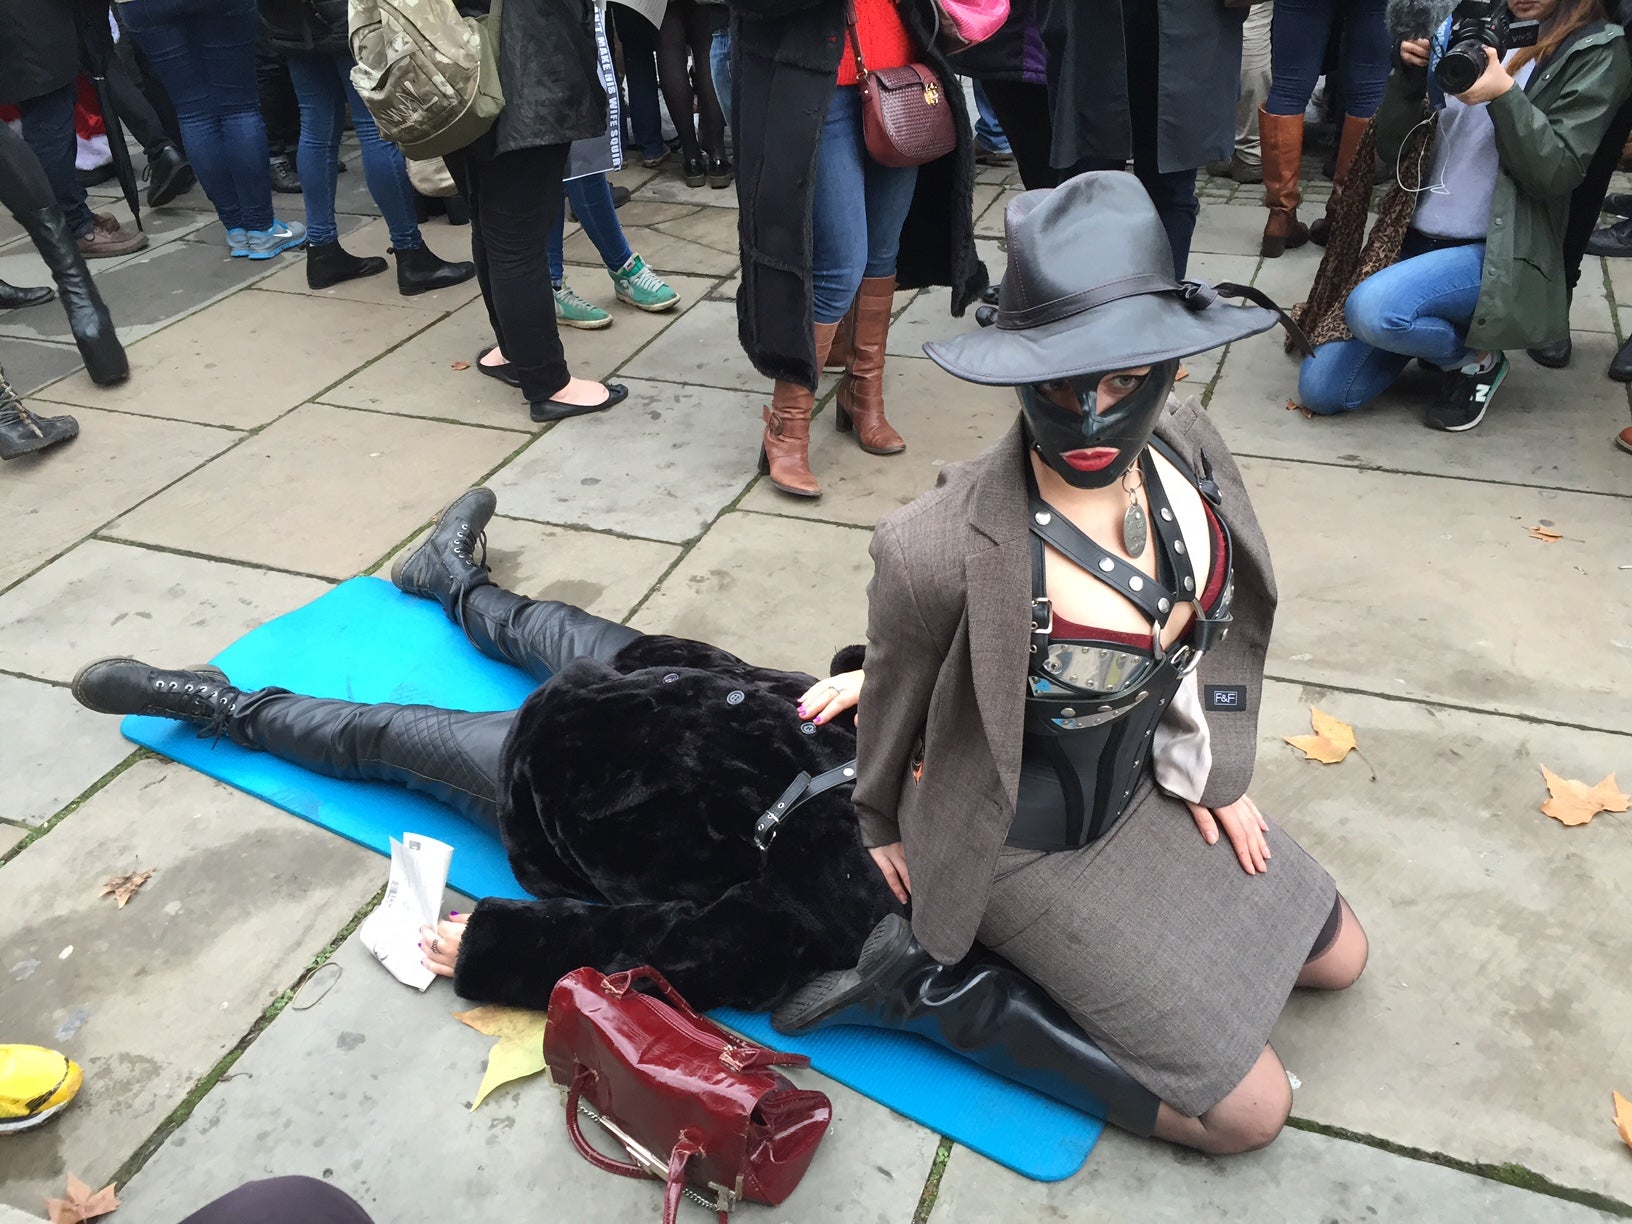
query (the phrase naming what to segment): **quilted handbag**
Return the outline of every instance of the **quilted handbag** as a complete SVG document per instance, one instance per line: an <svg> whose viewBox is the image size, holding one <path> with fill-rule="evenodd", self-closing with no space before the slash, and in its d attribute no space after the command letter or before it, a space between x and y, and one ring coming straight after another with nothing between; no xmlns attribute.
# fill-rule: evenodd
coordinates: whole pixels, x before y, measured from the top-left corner
<svg viewBox="0 0 1632 1224"><path fill-rule="evenodd" d="M897 167L925 165L953 151L956 144L955 120L942 83L932 67L915 62L904 67L869 71L864 63L853 2L847 4L847 20L863 111L864 140L870 157L883 166Z"/></svg>
<svg viewBox="0 0 1632 1224"><path fill-rule="evenodd" d="M587 966L565 976L554 986L548 1006L544 1053L553 1081L567 1089L566 1114L569 1138L585 1160L609 1173L665 1181L663 1224L672 1224L686 1189L720 1213L720 1220L741 1199L772 1205L780 1204L799 1183L832 1119L831 1103L823 1092L799 1089L774 1067L808 1065L808 1058L760 1047L732 1034L697 1013L654 968L642 967L608 977ZM592 1107L596 1119L628 1150L632 1163L608 1157L588 1144L579 1121L580 1105Z"/></svg>

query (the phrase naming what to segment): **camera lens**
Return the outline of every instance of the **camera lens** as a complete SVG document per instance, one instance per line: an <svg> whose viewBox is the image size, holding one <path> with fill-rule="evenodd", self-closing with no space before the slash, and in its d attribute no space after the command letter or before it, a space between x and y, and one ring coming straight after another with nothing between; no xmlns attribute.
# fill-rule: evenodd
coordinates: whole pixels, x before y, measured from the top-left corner
<svg viewBox="0 0 1632 1224"><path fill-rule="evenodd" d="M1472 47L1465 44L1452 47L1439 61L1435 70L1435 78L1441 89L1448 94L1460 94L1471 88L1485 70L1487 62L1482 44L1475 43Z"/></svg>

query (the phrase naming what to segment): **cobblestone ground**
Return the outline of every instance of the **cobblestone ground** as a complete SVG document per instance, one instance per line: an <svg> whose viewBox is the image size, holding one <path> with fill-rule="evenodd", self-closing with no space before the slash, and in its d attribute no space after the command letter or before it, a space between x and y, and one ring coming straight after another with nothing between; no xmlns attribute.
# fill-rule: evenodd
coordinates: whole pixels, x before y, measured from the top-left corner
<svg viewBox="0 0 1632 1224"><path fill-rule="evenodd" d="M309 293L299 259L232 261L198 191L150 217L151 249L97 270L131 352L131 382L105 391L84 378L57 306L0 314L0 354L37 407L74 411L84 431L73 445L0 471L0 1038L60 1045L87 1067L81 1099L52 1126L0 1143L0 1218L35 1217L66 1175L126 1183L120 1220L169 1222L247 1177L299 1172L332 1178L386 1221L655 1218L652 1188L596 1174L565 1143L557 1094L534 1079L467 1113L488 1042L447 1018L457 1002L445 983L417 996L376 969L350 933L385 880L381 858L122 741L113 720L82 713L65 686L81 662L108 654L192 663L351 575L380 572L456 492L485 480L500 493L491 554L499 580L649 629L701 637L766 663L813 668L863 633L869 527L1004 429L1013 400L951 381L920 354L923 340L959 330L942 291L900 295L887 378L890 414L910 443L899 458L870 458L818 418L812 459L828 490L820 502L787 501L756 478L757 414L767 389L739 352L731 302L738 268L734 193L688 189L669 173L624 172L630 242L685 296L683 310L651 317L618 305L585 237L569 236L570 283L616 316L610 330L565 336L574 370L629 383L627 407L539 430L515 393L465 367L489 336L474 284L404 300L387 277ZM1623 816L1568 830L1541 816L1542 763L1566 777L1632 776L1632 461L1609 446L1629 405L1602 371L1628 324L1632 265L1592 261L1574 304L1575 365L1549 373L1520 355L1486 423L1468 435L1431 434L1418 423L1426 375L1352 419L1311 420L1286 408L1296 369L1271 335L1189 360L1190 379L1239 453L1274 549L1283 601L1269 667L1255 796L1331 869L1370 931L1370 971L1346 996L1294 998L1273 1038L1299 1086L1293 1128L1265 1152L1221 1162L1110 1134L1073 1179L1032 1184L834 1084L838 1120L808 1179L782 1209L743 1208L753 1221L1444 1220L1582 1221L1632 1214L1632 1156L1611 1125L1610 1089L1632 1094L1632 827ZM1207 186L1193 273L1256 284L1290 304L1308 287L1315 249L1260 262L1258 189ZM1306 730L1311 703L1355 725L1364 757L1330 768L1301 762L1280 739ZM379 254L388 240L355 170L341 180L347 245ZM981 252L998 273L1007 179L987 169L977 195ZM0 221L0 277L27 285L45 277L26 239ZM142 864L158 872L126 910L96 896L102 879ZM463 256L469 233L437 222L425 232L439 254Z"/></svg>

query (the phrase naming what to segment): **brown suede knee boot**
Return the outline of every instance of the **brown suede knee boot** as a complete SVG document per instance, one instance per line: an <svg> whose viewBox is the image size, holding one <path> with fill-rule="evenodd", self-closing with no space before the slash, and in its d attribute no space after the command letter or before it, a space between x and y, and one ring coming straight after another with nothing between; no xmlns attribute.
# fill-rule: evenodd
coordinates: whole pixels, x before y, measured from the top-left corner
<svg viewBox="0 0 1632 1224"><path fill-rule="evenodd" d="M1296 210L1301 198L1299 189L1304 121L1303 114L1287 116L1271 114L1260 106L1260 130L1266 206L1271 210L1262 237L1261 255L1271 258L1279 257L1285 250L1300 247L1308 241L1308 228L1297 220Z"/></svg>
<svg viewBox="0 0 1632 1224"><path fill-rule="evenodd" d="M905 442L885 418L882 383L886 346L894 300L895 278L891 276L863 279L852 309L854 317L853 346L849 365L835 401L835 426L840 433L855 430L859 444L868 453L882 455L899 453L905 449Z"/></svg>
<svg viewBox="0 0 1632 1224"><path fill-rule="evenodd" d="M759 464L761 474L768 475L773 486L790 495L813 498L821 496L821 487L809 467L808 449L810 420L814 404L814 392L798 384L779 380L774 384L772 402L761 412L765 427ZM839 324L819 324L815 325L816 370L821 372Z"/></svg>

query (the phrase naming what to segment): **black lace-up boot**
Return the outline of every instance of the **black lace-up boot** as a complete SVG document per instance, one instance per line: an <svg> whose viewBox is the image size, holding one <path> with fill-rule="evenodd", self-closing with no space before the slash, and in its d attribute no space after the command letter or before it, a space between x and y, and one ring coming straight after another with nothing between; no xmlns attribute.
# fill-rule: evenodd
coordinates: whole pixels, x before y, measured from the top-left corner
<svg viewBox="0 0 1632 1224"><path fill-rule="evenodd" d="M27 408L0 368L0 460L10 460L71 439L79 433L78 422L71 416L50 417L36 414Z"/></svg>
<svg viewBox="0 0 1632 1224"><path fill-rule="evenodd" d="M231 721L245 694L231 685L223 671L208 665L190 669L163 669L129 658L108 658L91 663L79 670L70 687L75 698L84 707L104 714L160 716L190 723L208 732L231 734Z"/></svg>
<svg viewBox="0 0 1632 1224"><path fill-rule="evenodd" d="M451 620L459 621L457 609L465 592L490 582L486 563L485 528L496 508L496 495L484 486L467 491L451 503L438 518L429 539L412 552L398 560L392 570L391 581L404 593L437 600ZM479 547L482 561L475 555Z"/></svg>

